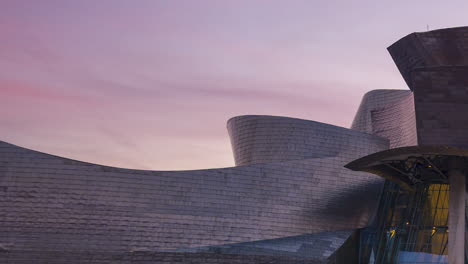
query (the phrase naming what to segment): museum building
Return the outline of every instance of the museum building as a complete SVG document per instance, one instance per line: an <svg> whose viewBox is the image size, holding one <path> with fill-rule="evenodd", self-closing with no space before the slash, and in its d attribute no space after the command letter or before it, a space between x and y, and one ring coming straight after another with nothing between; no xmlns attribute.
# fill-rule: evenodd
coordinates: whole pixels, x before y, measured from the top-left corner
<svg viewBox="0 0 468 264"><path fill-rule="evenodd" d="M374 90L365 94L350 129L312 121L285 117L250 115L228 119L227 126L236 166L227 168L183 171L157 171L125 169L82 162L38 152L0 141L0 263L96 263L257 264L310 264L314 263L401 264L458 264L467 263L466 224L466 184L468 148L468 26L409 34L389 47L390 53L410 90Z"/></svg>

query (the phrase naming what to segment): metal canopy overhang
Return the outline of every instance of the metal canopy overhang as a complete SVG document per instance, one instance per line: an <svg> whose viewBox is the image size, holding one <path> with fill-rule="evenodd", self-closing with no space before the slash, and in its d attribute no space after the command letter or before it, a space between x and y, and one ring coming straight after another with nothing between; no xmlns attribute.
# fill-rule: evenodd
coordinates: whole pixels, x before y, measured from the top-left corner
<svg viewBox="0 0 468 264"><path fill-rule="evenodd" d="M431 158L438 157L447 157L451 156L458 157L468 157L468 149L447 146L428 145L424 146L413 146L397 148L387 150L374 153L370 155L360 158L349 163L343 166L354 171L361 171L375 174L399 184L403 188L410 191L413 191L414 181L411 179L412 175L392 165L398 162L406 162L411 159L420 158L429 164L428 168L440 175L441 178L445 177L443 169L436 166L430 161Z"/></svg>

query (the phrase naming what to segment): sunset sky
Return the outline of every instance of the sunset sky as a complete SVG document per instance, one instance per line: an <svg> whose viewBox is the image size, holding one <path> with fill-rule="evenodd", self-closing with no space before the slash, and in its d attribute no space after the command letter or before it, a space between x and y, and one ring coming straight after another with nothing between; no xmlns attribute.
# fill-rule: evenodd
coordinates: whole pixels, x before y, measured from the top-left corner
<svg viewBox="0 0 468 264"><path fill-rule="evenodd" d="M398 0L394 1L270 0L0 0L0 140L48 153L89 162L121 167L158 170L191 169L233 166L234 162L226 129L226 120L233 116L249 114L264 114L296 117L349 127L363 93L373 89L408 89L385 48L409 32L468 25L468 1Z"/></svg>

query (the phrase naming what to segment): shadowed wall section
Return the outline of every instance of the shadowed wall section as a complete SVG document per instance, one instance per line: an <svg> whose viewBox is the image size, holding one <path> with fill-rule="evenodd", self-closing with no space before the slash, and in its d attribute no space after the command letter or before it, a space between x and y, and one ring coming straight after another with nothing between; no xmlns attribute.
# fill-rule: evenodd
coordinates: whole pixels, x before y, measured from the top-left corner
<svg viewBox="0 0 468 264"><path fill-rule="evenodd" d="M413 90L413 83L411 75L412 71L418 68L422 68L448 66L455 66L468 65L468 27L461 27L457 28L452 28L436 30L425 32L412 33L408 35L391 45L388 49L399 70L409 87Z"/></svg>
<svg viewBox="0 0 468 264"><path fill-rule="evenodd" d="M415 96L416 118L418 126L418 138L421 145L444 145L468 148L468 66L426 68L417 70L412 73L413 87Z"/></svg>
<svg viewBox="0 0 468 264"><path fill-rule="evenodd" d="M420 145L442 145L464 147L468 147L468 136L466 132L468 128L468 77L468 27L460 27L409 34L392 45L388 49L409 87L414 91L418 141Z"/></svg>
<svg viewBox="0 0 468 264"><path fill-rule="evenodd" d="M275 239L241 243L231 244L213 247L206 247L194 249L191 251L198 253L215 253L253 255L301 257L302 258L319 260L323 261L330 256L350 237L354 230L343 230L345 231L325 232L289 237Z"/></svg>

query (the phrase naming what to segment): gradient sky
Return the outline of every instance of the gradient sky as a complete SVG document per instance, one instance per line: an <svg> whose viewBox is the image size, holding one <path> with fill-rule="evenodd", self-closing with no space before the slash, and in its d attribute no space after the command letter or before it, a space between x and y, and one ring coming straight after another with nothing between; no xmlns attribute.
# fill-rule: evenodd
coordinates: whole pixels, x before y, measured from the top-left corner
<svg viewBox="0 0 468 264"><path fill-rule="evenodd" d="M468 1L398 0L394 1L274 0L32 0L0 0L0 140L41 151L79 160L121 167L162 170L173 169L188 169L230 166L234 165L225 123L230 117L247 114L264 114L297 117L349 127L363 93L373 89L408 89L385 48L408 33L430 29L468 25Z"/></svg>

